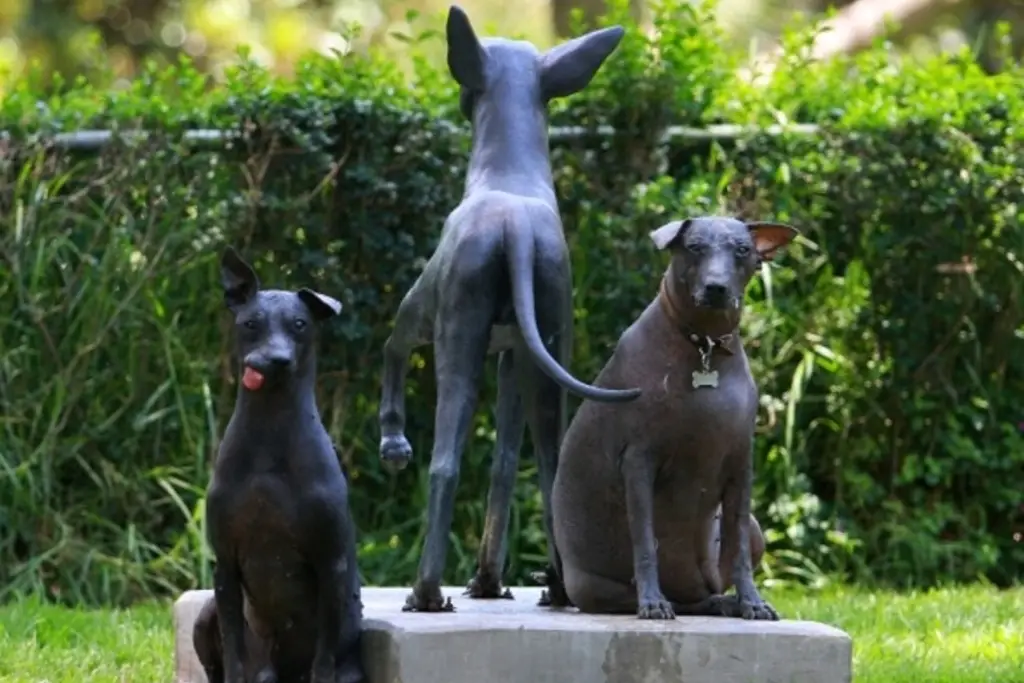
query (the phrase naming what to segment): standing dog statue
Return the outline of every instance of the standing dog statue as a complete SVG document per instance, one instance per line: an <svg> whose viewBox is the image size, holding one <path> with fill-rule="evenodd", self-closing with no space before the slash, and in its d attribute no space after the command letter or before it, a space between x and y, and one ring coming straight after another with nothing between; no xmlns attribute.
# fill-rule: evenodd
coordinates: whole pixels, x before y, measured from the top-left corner
<svg viewBox="0 0 1024 683"><path fill-rule="evenodd" d="M203 608L194 628L194 647L210 683L361 683L365 681L359 653L362 612L354 529L349 510L347 484L328 433L322 425L315 398L316 362L316 324L341 312L340 302L306 288L297 291L261 290L256 274L230 247L222 255L221 276L226 304L235 316L236 351L244 367L235 407L222 441L207 496L206 515L209 541L216 558L214 595Z"/></svg>
<svg viewBox="0 0 1024 683"><path fill-rule="evenodd" d="M799 233L792 227L771 223L745 223L729 218L697 218L669 223L650 234L658 250L670 249L672 257L657 297L625 332L596 382L599 386L639 385L644 393L640 400L616 409L584 401L565 435L553 495L555 534L563 562L564 580L570 600L585 613L637 613L641 619L673 619L675 614L728 616L768 620L779 619L774 609L761 598L751 575L764 547L759 525L751 516L752 450L759 395L738 332L746 285L763 260L768 260ZM723 595L730 585L735 586L735 596Z"/></svg>
<svg viewBox="0 0 1024 683"><path fill-rule="evenodd" d="M396 470L406 466L413 452L405 434L404 386L409 356L415 347L433 342L435 356L437 393L426 540L416 583L404 609L411 611L443 611L453 609L440 590L461 458L472 421L487 353L500 350L497 409L497 440L479 568L467 591L476 598L512 597L501 585L508 518L524 424L529 424L538 463L548 539L548 582L552 604L564 604L557 551L551 529L550 494L566 419L565 390L596 401L625 402L640 396L636 389L599 389L578 381L563 368L570 358L572 315L570 261L553 186L547 135L547 101L582 90L620 41L624 31L618 26L592 32L540 54L530 43L497 38L478 39L464 11L453 5L447 18L447 59L450 71L461 88L461 111L473 124L473 142L464 198L446 220L437 249L401 303L385 349L379 418L381 430L380 454L385 464Z"/></svg>

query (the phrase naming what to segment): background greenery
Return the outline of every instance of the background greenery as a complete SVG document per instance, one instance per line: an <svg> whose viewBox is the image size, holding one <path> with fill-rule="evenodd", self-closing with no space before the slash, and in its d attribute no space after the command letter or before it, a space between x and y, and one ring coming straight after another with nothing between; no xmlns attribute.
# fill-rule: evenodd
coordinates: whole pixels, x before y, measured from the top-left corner
<svg viewBox="0 0 1024 683"><path fill-rule="evenodd" d="M28 71L0 103L0 211L0 311L0 463L0 590L75 603L123 603L209 583L209 555L203 544L202 498L218 433L231 409L234 379L216 273L218 253L226 242L242 248L267 284L313 285L344 300L346 311L322 336L319 391L322 414L351 473L362 570L368 583L410 584L421 542L434 391L430 351L416 355L410 375L408 431L416 453L412 468L391 477L376 458L380 351L398 302L432 249L444 217L460 197L469 135L443 62L416 57L419 46L437 52L436 35L410 36L414 79L380 54L306 57L286 79L244 59L215 87L187 60L172 69L151 67L124 89ZM709 7L667 0L653 12L654 33L638 30L620 1L607 20L627 23L628 36L589 89L553 108L552 124L584 126L590 134L554 145L553 162L574 264L577 323L573 372L591 378L607 358L618 336L652 297L666 259L654 252L646 233L668 219L713 212L792 222L805 237L750 287L744 329L761 396L755 506L769 537L767 579L816 584L826 575L902 586L984 578L1003 586L1018 579L1024 562L1024 443L1022 325L1022 68L987 75L967 52L897 64L884 44L853 57L815 63L806 58L812 27L793 27L785 35L786 55L765 85L753 86L736 75L738 56L725 48ZM482 522L492 428L493 385L488 385L462 472L446 581L463 582L471 575ZM510 533L510 581L519 582L544 561L539 498L527 445ZM68 151L55 144L52 132L96 127L152 130L148 139L124 137L97 153ZM670 125L703 126L725 122L754 126L732 140L662 138ZM236 137L218 145L181 142L183 130L220 127ZM819 134L773 133L766 126L796 121L820 124ZM598 125L615 126L614 138L594 133Z"/></svg>
<svg viewBox="0 0 1024 683"><path fill-rule="evenodd" d="M10 77L17 77L34 64L70 76L103 77L109 70L121 84L138 75L145 62L172 63L180 53L190 56L199 69L218 78L233 60L236 45L249 45L252 59L280 74L290 74L305 52L386 50L392 59L407 62L404 41L392 34L410 31L409 11L418 14L415 27L442 30L449 0L4 0L0 5L0 94L6 93ZM916 55L953 51L964 45L972 46L985 70L996 71L1003 67L999 54L1007 48L1019 57L1024 49L1024 3L1001 0L718 0L718 24L723 30L720 39L771 61L782 26L797 12L820 17L833 12L834 38L821 37L819 57L859 51L894 22L900 27L888 35L900 53ZM607 10L608 0L458 0L479 26L525 37L545 47L559 36L573 35L572 12L578 12L590 23ZM631 14L647 26L656 4L641 0L629 0ZM363 28L357 37L338 30L357 24ZM1001 35L992 30L998 22L1006 22L1012 29ZM437 44L430 50L435 57L442 57L443 45Z"/></svg>

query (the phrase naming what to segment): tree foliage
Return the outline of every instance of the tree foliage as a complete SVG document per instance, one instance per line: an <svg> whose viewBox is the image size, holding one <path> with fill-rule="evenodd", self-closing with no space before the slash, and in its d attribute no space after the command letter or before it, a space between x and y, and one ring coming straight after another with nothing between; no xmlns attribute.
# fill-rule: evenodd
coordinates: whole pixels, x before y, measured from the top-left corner
<svg viewBox="0 0 1024 683"><path fill-rule="evenodd" d="M0 126L12 132L0 155L0 307L9 312L0 322L0 587L78 603L122 602L210 583L202 510L211 459L236 387L215 271L220 248L231 243L253 260L265 283L318 288L345 301L345 313L324 331L318 388L323 417L351 474L362 571L369 584L412 582L422 539L434 399L431 352L415 354L410 374L408 430L417 455L410 469L391 477L378 465L376 420L381 348L399 301L435 244L443 219L461 195L469 132L443 64L418 59L412 82L392 62L372 52L367 56L307 56L289 79L243 59L216 88L187 60L170 69L149 68L122 90L76 80L49 92L43 78L28 73L0 104ZM897 65L885 47L827 63L807 63L808 29L786 33L786 57L764 88L741 82L708 7L667 0L653 16L654 33L636 28L623 1L609 17L629 26L625 40L588 89L553 108L552 125L583 125L588 134L556 145L552 159L574 267L576 320L574 373L593 378L623 330L654 295L666 259L650 246L646 232L673 217L721 212L793 223L805 236L751 285L743 329L761 396L756 457L755 509L768 535L767 579L812 582L834 572L858 580L920 585L985 576L1002 584L1018 578L1024 559L1022 394L1024 390L1023 211L1021 67L988 76L967 52ZM479 544L493 431L491 373L462 470L446 581L466 581ZM522 581L545 560L535 467L523 459L510 532L510 582ZM53 144L52 132L93 127L118 130L117 141L96 154L67 151ZM726 123L754 126L734 141L662 140L668 126ZM181 142L189 128L221 128L232 137L218 146ZM771 132L767 126L792 121L817 123L817 135ZM147 139L124 135L139 126L153 132ZM611 139L597 134L600 125L618 129Z"/></svg>

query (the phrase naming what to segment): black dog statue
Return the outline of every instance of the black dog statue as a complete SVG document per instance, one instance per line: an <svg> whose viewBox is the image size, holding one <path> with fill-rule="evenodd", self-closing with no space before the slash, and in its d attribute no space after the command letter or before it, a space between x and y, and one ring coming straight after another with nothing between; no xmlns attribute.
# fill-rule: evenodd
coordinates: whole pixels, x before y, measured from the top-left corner
<svg viewBox="0 0 1024 683"><path fill-rule="evenodd" d="M353 524L349 508L347 482L328 433L322 424L315 398L316 362L316 324L341 312L340 302L307 288L296 291L262 290L254 270L230 247L220 261L225 302L235 317L236 352L244 367L235 407L221 443L207 497L206 514L209 541L216 558L214 597L205 604L193 630L194 647L210 683L362 683L365 679L359 653L362 609Z"/></svg>

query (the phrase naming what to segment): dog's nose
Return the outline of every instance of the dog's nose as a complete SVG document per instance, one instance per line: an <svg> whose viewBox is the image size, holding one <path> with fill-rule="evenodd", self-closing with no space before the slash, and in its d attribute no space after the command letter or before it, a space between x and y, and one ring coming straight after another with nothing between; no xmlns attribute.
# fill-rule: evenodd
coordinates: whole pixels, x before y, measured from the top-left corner
<svg viewBox="0 0 1024 683"><path fill-rule="evenodd" d="M712 283L705 286L705 297L711 301L720 301L724 300L728 292L727 288L725 285L717 283Z"/></svg>

